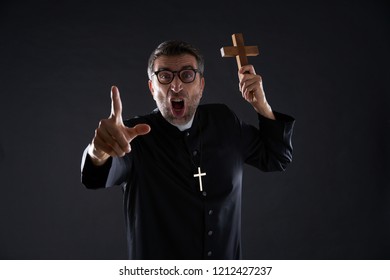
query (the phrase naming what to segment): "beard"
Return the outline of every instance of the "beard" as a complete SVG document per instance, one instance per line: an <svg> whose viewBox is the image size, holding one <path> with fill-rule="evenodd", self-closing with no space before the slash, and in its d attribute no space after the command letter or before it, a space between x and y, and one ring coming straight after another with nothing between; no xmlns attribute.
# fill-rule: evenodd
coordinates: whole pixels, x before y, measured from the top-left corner
<svg viewBox="0 0 390 280"><path fill-rule="evenodd" d="M159 94L155 99L157 106L161 113L164 118L170 123L174 125L184 125L188 123L193 118L202 96L202 91L195 93L190 96L187 92L182 91L178 93L173 92L170 90L165 94Z"/></svg>

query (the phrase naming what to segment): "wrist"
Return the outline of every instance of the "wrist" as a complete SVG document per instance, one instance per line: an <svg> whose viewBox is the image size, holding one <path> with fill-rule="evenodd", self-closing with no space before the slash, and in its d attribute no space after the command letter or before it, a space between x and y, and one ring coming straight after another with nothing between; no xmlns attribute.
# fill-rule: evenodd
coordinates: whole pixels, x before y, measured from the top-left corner
<svg viewBox="0 0 390 280"><path fill-rule="evenodd" d="M90 156L91 160L94 165L99 166L103 165L108 159L110 156L111 155L104 153L106 152L99 151L95 148L93 144L90 144L88 148L88 155Z"/></svg>
<svg viewBox="0 0 390 280"><path fill-rule="evenodd" d="M253 104L253 106L256 112L264 117L274 120L276 119L273 113L271 106L266 102L260 105L258 104Z"/></svg>

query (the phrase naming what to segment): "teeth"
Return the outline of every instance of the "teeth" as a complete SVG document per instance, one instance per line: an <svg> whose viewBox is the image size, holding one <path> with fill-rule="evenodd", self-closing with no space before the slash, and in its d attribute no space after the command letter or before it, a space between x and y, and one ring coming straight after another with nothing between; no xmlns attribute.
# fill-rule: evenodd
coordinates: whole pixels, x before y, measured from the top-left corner
<svg viewBox="0 0 390 280"><path fill-rule="evenodd" d="M175 102L182 102L183 100L184 99L177 98L173 98L172 101Z"/></svg>

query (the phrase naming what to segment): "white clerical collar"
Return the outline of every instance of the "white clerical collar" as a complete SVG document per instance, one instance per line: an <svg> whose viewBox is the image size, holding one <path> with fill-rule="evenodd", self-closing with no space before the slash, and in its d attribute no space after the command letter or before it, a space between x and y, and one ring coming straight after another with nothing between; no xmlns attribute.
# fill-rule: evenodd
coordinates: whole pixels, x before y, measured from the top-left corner
<svg viewBox="0 0 390 280"><path fill-rule="evenodd" d="M194 118L194 116L193 116L190 121L187 124L181 125L172 124L175 126L181 131L187 130L187 129L191 128Z"/></svg>

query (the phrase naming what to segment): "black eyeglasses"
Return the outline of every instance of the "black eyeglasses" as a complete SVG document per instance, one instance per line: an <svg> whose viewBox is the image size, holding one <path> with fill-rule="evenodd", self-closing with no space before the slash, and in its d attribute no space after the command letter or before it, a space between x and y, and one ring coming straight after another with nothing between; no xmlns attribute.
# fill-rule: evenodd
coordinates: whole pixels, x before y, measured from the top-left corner
<svg viewBox="0 0 390 280"><path fill-rule="evenodd" d="M156 76L158 80L161 84L170 84L173 80L175 76L176 72L177 73L180 80L184 83L190 83L194 81L196 77L196 73L200 73L201 72L197 69L183 69L179 71L162 70L156 71L151 75L156 75Z"/></svg>

